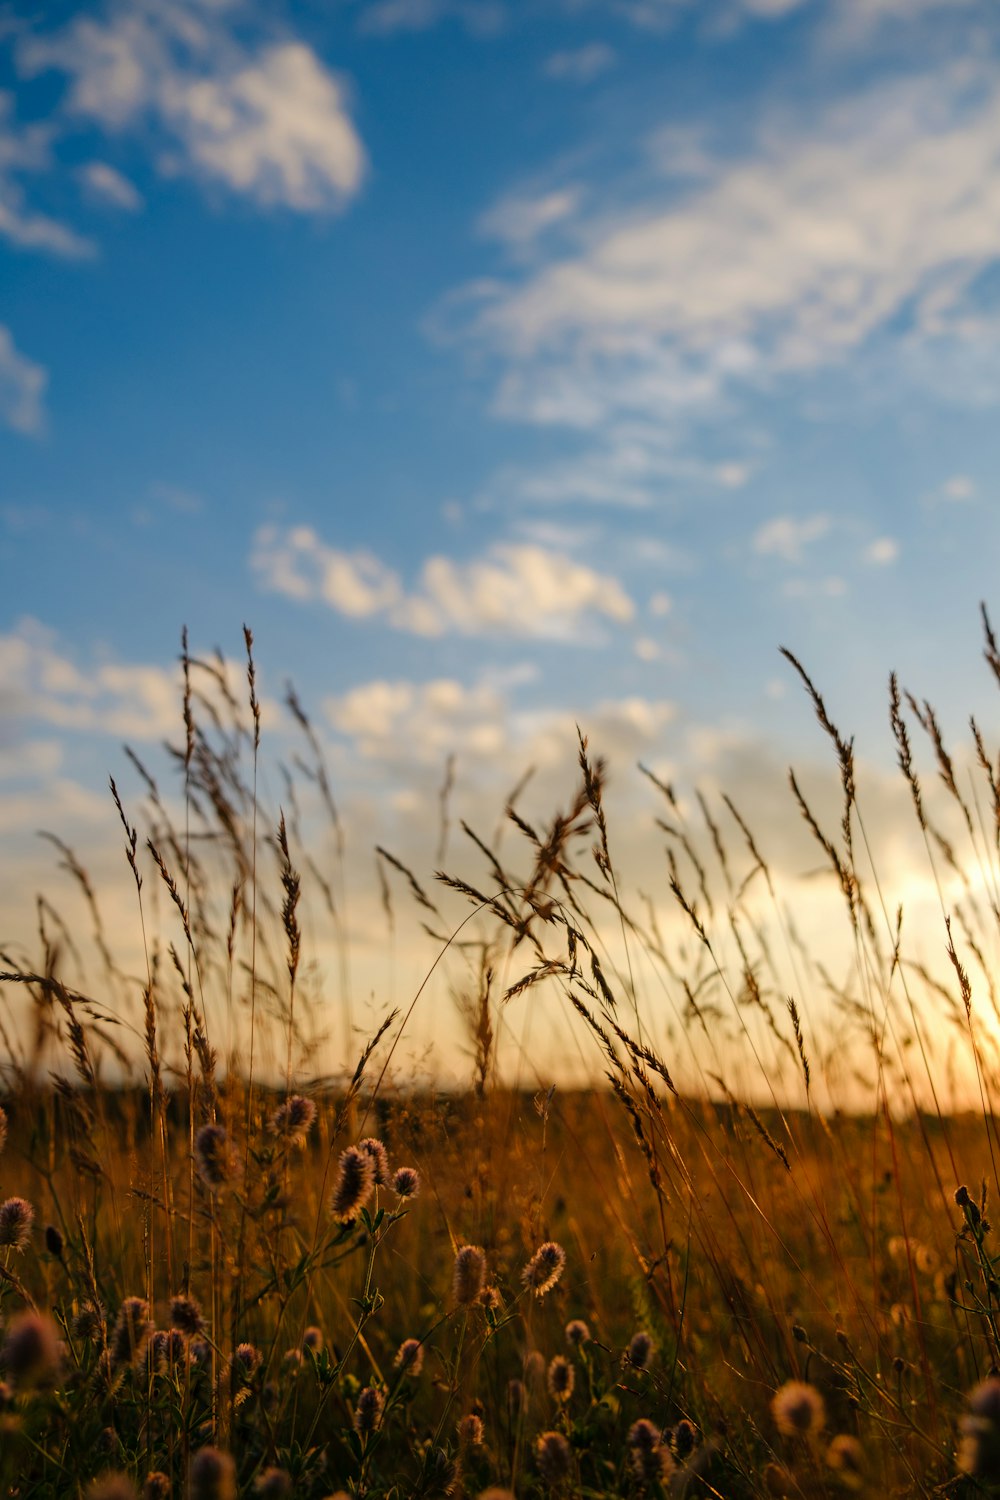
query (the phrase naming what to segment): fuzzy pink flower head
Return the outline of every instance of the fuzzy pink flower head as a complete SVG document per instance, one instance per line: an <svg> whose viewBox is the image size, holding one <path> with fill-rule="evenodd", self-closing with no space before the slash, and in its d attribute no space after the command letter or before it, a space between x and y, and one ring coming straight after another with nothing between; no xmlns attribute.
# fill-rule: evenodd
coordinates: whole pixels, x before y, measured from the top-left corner
<svg viewBox="0 0 1000 1500"><path fill-rule="evenodd" d="M567 1343L571 1349L579 1349L591 1340L590 1330L586 1322L581 1319L574 1319L567 1323L564 1331Z"/></svg>
<svg viewBox="0 0 1000 1500"><path fill-rule="evenodd" d="M358 1432L363 1434L373 1432L380 1425L384 1403L383 1393L376 1387L368 1386L359 1393L355 1409L354 1426Z"/></svg>
<svg viewBox="0 0 1000 1500"><path fill-rule="evenodd" d="M92 1481L85 1492L86 1500L137 1500L137 1493L133 1482L126 1474L119 1472L108 1472Z"/></svg>
<svg viewBox="0 0 1000 1500"><path fill-rule="evenodd" d="M317 1112L315 1101L297 1093L286 1099L272 1114L268 1127L270 1132L289 1145L299 1147L304 1146L309 1132L315 1120Z"/></svg>
<svg viewBox="0 0 1000 1500"><path fill-rule="evenodd" d="M173 1297L171 1301L170 1314L172 1327L191 1337L195 1337L204 1331L205 1323L201 1308L197 1300L189 1295L180 1294Z"/></svg>
<svg viewBox="0 0 1000 1500"><path fill-rule="evenodd" d="M254 1493L263 1500L289 1500L293 1493L292 1478L287 1470L276 1466L270 1466L261 1472L257 1477L254 1484Z"/></svg>
<svg viewBox="0 0 1000 1500"><path fill-rule="evenodd" d="M395 1366L408 1376L416 1377L423 1368L424 1358L424 1350L422 1342L414 1338L408 1338L400 1345L394 1360Z"/></svg>
<svg viewBox="0 0 1000 1500"><path fill-rule="evenodd" d="M200 1449L191 1460L189 1494L190 1500L237 1500L237 1474L235 1461L229 1453L212 1446L207 1446Z"/></svg>
<svg viewBox="0 0 1000 1500"><path fill-rule="evenodd" d="M22 1197L12 1197L0 1204L0 1247L22 1250L28 1245L35 1216L34 1207Z"/></svg>
<svg viewBox="0 0 1000 1500"><path fill-rule="evenodd" d="M365 1152L372 1158L374 1165L374 1175L373 1180L376 1187L388 1185L390 1175L388 1155L385 1145L380 1139L369 1137L361 1140L360 1149Z"/></svg>
<svg viewBox="0 0 1000 1500"><path fill-rule="evenodd" d="M572 1461L572 1451L569 1443L563 1434L555 1431L548 1431L541 1434L536 1441L535 1453L538 1466L544 1480L550 1485L556 1485L570 1474Z"/></svg>
<svg viewBox="0 0 1000 1500"><path fill-rule="evenodd" d="M842 1433L834 1436L828 1446L825 1458L827 1466L839 1475L841 1484L848 1489L855 1490L862 1488L866 1464L864 1451L858 1439L850 1434Z"/></svg>
<svg viewBox="0 0 1000 1500"><path fill-rule="evenodd" d="M62 1360L63 1347L59 1339L57 1327L51 1319L39 1313L26 1312L14 1315L6 1325L0 1353L0 1365L17 1387L51 1386L57 1380Z"/></svg>
<svg viewBox="0 0 1000 1500"><path fill-rule="evenodd" d="M654 1348L654 1341L648 1332L642 1330L633 1335L626 1352L626 1363L637 1371L645 1371L649 1366Z"/></svg>
<svg viewBox="0 0 1000 1500"><path fill-rule="evenodd" d="M343 1224L352 1222L364 1206L373 1191L375 1176L375 1165L372 1156L355 1146L349 1146L340 1155L338 1176L331 1199L331 1212L334 1219Z"/></svg>
<svg viewBox="0 0 1000 1500"><path fill-rule="evenodd" d="M119 1310L112 1337L111 1350L113 1366L117 1367L134 1363L144 1351L147 1342L153 1331L153 1326L150 1320L148 1303L142 1297L132 1296L124 1299Z"/></svg>
<svg viewBox="0 0 1000 1500"><path fill-rule="evenodd" d="M558 1355L553 1358L548 1367L547 1381L550 1394L556 1402L563 1403L568 1401L573 1393L575 1382L575 1371L573 1366L565 1356Z"/></svg>
<svg viewBox="0 0 1000 1500"><path fill-rule="evenodd" d="M412 1199L418 1195L420 1188L420 1175L416 1168L407 1166L397 1169L393 1177L393 1187L399 1199Z"/></svg>
<svg viewBox="0 0 1000 1500"><path fill-rule="evenodd" d="M471 1245L462 1245L456 1252L453 1271L453 1292L456 1303L460 1306L469 1306L476 1302L483 1288L486 1269L486 1257L482 1247Z"/></svg>
<svg viewBox="0 0 1000 1500"><path fill-rule="evenodd" d="M194 1156L196 1168L204 1184L213 1191L223 1186L234 1175L236 1163L226 1129L221 1125L210 1123L202 1126L196 1134L194 1144Z"/></svg>
<svg viewBox="0 0 1000 1500"><path fill-rule="evenodd" d="M557 1242L550 1241L542 1244L522 1270L521 1277L523 1284L539 1298L548 1294L560 1279L566 1264L566 1252Z"/></svg>
<svg viewBox="0 0 1000 1500"><path fill-rule="evenodd" d="M778 1431L786 1436L803 1436L818 1433L825 1425L825 1410L822 1396L815 1386L802 1381L793 1380L787 1382L777 1390L771 1401L771 1408Z"/></svg>
<svg viewBox="0 0 1000 1500"><path fill-rule="evenodd" d="M263 1362L262 1355L258 1348L250 1343L245 1342L238 1345L234 1353L232 1363L232 1372L235 1380L241 1384L248 1384L260 1368Z"/></svg>
<svg viewBox="0 0 1000 1500"><path fill-rule="evenodd" d="M457 1424L456 1431L459 1444L461 1448L466 1449L481 1446L484 1440L484 1431L482 1419L478 1414L471 1413L462 1417Z"/></svg>

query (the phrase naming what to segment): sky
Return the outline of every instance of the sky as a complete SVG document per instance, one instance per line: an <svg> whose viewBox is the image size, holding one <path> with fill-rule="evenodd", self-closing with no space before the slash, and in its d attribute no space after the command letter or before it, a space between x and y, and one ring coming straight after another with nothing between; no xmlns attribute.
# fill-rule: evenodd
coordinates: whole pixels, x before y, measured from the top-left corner
<svg viewBox="0 0 1000 1500"><path fill-rule="evenodd" d="M254 631L268 758L287 758L295 729L281 699L290 678L318 730L347 826L358 1015L405 995L429 950L401 949L389 982L371 849L385 842L431 882L440 840L437 794L454 755L454 813L492 830L511 786L532 766L538 807L552 807L572 781L578 724L610 763L620 864L670 910L656 798L637 761L678 785L746 798L805 912L817 898L784 774L794 762L822 798L836 766L780 644L805 662L865 768L883 869L918 912L933 882L915 869L885 701L889 670L938 709L949 742L965 739L968 714L996 732L995 686L981 660L980 601L994 604L1000 537L1000 20L990 0L496 0L116 0L0 9L0 945L31 949L36 889L72 901L43 827L78 849L122 932L136 921L106 777L114 775L138 820L142 787L121 747L163 766L162 742L179 740L178 640L241 663L244 622ZM468 878L482 874L453 827L446 853ZM454 1023L441 996L428 1006L439 1030Z"/></svg>

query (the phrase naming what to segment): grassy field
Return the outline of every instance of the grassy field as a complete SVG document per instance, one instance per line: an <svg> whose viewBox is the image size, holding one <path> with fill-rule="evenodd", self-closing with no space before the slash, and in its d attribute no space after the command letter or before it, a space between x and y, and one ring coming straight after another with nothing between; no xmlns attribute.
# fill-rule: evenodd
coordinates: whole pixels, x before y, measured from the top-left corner
<svg viewBox="0 0 1000 1500"><path fill-rule="evenodd" d="M889 690L900 767L934 869L960 867L915 771L909 724L928 738L942 794L962 818L987 904L941 910L948 983L903 960L898 917L883 931L876 886L857 871L862 834L852 747L801 674L840 771L841 827L828 834L794 782L793 795L839 893L856 957L855 981L835 987L799 953L803 984L828 984L829 1034L811 1039L801 1003L783 992L753 900L773 879L744 817L727 803L738 846L730 851L704 803L702 832L721 871L717 892L673 788L662 785L672 898L689 940L686 958L621 892L603 807L604 768L580 740L578 780L563 811L542 827L509 808L525 857L515 871L481 838L482 881L443 876L434 888L382 850L387 923L396 888L406 888L439 950L460 950L440 896L471 902L478 926L460 938L469 1087L445 1094L414 1084L389 1064L408 1017L387 1013L342 1078L317 1077L299 917L303 879L323 880L285 819L268 815L256 796L260 719L249 634L246 700L207 704L185 651L184 739L173 754L185 791L174 815L146 768L148 842L117 797L147 961L138 982L119 967L83 865L63 851L90 908L103 971L85 988L58 913L41 903L36 963L2 954L6 1083L0 1163L0 1493L16 1497L453 1496L967 1496L1000 1492L1000 1289L988 1195L999 1190L991 1101L1000 1079L978 992L991 1004L1000 806L994 763L973 725L987 817L965 802L932 709ZM589 1090L512 1090L496 1063L501 1010L536 1002L555 992L598 1059ZM684 1086L629 961L659 963L688 1043L703 1059L704 1088ZM873 1107L851 1112L813 1099L837 1050L857 1055ZM942 1107L944 1038L961 1037L982 1108L961 1115ZM305 772L337 825L316 735L291 699L313 758ZM723 1018L746 1054L727 1076ZM984 614L987 661L1000 682L1000 657ZM238 1047L213 1040L237 1013ZM155 921L150 881L166 904Z"/></svg>

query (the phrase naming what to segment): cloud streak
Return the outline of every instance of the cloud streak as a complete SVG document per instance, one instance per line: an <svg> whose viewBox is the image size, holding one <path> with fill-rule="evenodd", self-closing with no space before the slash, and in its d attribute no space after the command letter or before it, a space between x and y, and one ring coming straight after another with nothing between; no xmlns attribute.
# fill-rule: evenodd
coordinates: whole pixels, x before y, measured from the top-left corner
<svg viewBox="0 0 1000 1500"><path fill-rule="evenodd" d="M592 419L643 402L643 385L661 409L664 392L702 385L708 398L738 383L833 365L900 318L918 336L939 334L957 324L978 274L1000 257L1000 88L989 70L970 64L887 84L826 109L815 124L772 112L759 122L751 149L738 158L708 161L702 180L654 185L664 205L637 212L591 193L589 213L575 218L576 247L472 293L464 311L456 299L459 335L492 349L504 364L501 404L558 423L575 410Z"/></svg>
<svg viewBox="0 0 1000 1500"><path fill-rule="evenodd" d="M417 587L409 592L398 574L370 552L349 553L328 545L308 525L281 529L270 525L257 530L249 563L261 587L302 603L321 602L340 614L356 620L383 620L394 628L420 636L435 637L446 635L532 637L567 641L578 640L582 629L592 642L598 620L626 625L634 615L634 605L618 581L560 553L532 544L495 544L485 556L462 562L437 554L424 561Z"/></svg>
<svg viewBox="0 0 1000 1500"><path fill-rule="evenodd" d="M43 400L48 378L45 368L18 351L9 329L0 324L0 420L13 429L27 435L35 435L43 429L45 420Z"/></svg>

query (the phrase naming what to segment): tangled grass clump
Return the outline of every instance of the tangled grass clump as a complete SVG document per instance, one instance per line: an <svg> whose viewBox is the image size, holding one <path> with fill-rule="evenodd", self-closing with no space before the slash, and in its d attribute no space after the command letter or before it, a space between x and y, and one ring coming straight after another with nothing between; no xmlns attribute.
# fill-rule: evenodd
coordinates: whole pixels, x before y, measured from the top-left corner
<svg viewBox="0 0 1000 1500"><path fill-rule="evenodd" d="M388 921L395 921L387 872L406 879L438 952L456 966L474 1076L465 1094L399 1082L388 1069L407 1019L390 1010L338 1076L313 1067L317 990L297 864L308 864L297 820L267 819L256 792L261 719L248 631L249 714L231 697L210 703L197 684L209 668L184 652L183 826L149 774L149 867L165 900L174 939L154 929L137 833L112 783L144 934L145 976L136 983L114 960L83 867L66 857L91 900L104 970L99 985L84 988L58 915L41 901L37 961L1 955L9 1005L0 1147L0 1493L24 1500L201 1500L588 1496L968 1497L1000 1493L1000 1256L990 1218L1000 1156L991 1105L1000 1090L1000 1004L991 985L1000 919L1000 768L974 721L969 800L933 709L890 683L889 714L900 770L941 895L945 978L908 953L868 848L853 749L800 664L789 656L836 756L841 826L832 836L792 775L793 811L820 852L857 967L836 980L802 945L754 833L728 796L718 799L737 834L732 850L706 797L688 805L654 776L675 927L632 898L611 857L602 765L579 740L579 776L567 806L545 826L508 807L528 867L502 862L500 844L467 830L487 879L441 875L439 901L397 857L378 850ZM593 1061L590 1087L559 1089L538 1055L529 1088L503 1081L497 1055L506 1007L539 1003L556 996ZM925 734L956 830L930 807L910 740L911 722ZM292 695L313 759L306 778L338 825L317 735ZM945 1080L962 1065L978 1088L979 1111L944 1108ZM850 1066L856 1108L836 1108L836 1084ZM984 612L987 665L1000 684L1000 655ZM775 957L775 934L791 960L794 996ZM464 923L444 911L446 899L472 904Z"/></svg>

